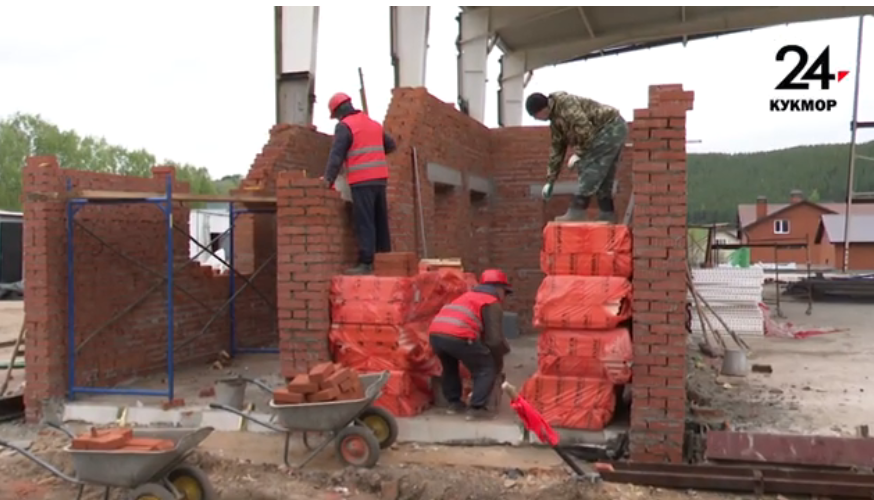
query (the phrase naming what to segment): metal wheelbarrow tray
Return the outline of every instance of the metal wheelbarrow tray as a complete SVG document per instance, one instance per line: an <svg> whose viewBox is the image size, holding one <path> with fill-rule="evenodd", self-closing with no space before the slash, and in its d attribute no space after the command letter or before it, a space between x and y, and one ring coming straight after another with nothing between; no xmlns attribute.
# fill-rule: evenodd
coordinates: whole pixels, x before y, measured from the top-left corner
<svg viewBox="0 0 874 500"><path fill-rule="evenodd" d="M389 371L379 373L359 375L365 390L364 399L318 403L306 403L290 405L277 405L271 399L270 406L273 411L271 422L265 422L237 409L221 404L209 404L211 408L224 410L235 414L247 420L279 433L285 433L284 458L285 465L291 466L289 459L290 438L293 432L303 432L304 444L310 449L306 436L308 432L327 433L327 437L311 450L298 467L303 468L331 443L336 442L338 457L347 465L366 468L373 467L378 462L381 445L369 427L361 423L359 419L364 413L382 409L372 407L373 403L379 398L390 377ZM396 434L396 423L392 415L381 410L380 417L389 420L386 425L393 426Z"/></svg>
<svg viewBox="0 0 874 500"><path fill-rule="evenodd" d="M128 498L171 499L175 499L176 489L168 479L176 469L185 469L186 473L202 483L200 487L204 490L200 494L204 500L217 498L204 473L195 467L182 464L188 455L213 432L212 426L196 429L175 428L171 429L132 429L134 438L170 439L175 445L172 450L150 452L118 450L74 450L69 444L63 449L70 456L75 474L70 476L25 449L1 440L0 446L14 450L61 479L79 485L77 500L82 497L85 486L105 487L104 499L108 499L111 488L135 490ZM59 425L47 424L51 428L61 431L72 440L76 435Z"/></svg>

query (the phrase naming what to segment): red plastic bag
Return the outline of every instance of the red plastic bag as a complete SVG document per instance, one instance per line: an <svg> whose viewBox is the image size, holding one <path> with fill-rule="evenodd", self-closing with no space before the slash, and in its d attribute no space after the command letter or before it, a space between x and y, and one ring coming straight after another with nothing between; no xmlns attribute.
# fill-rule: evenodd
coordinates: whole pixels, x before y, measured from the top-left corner
<svg viewBox="0 0 874 500"><path fill-rule="evenodd" d="M615 414L616 398L614 385L603 379L548 376L538 372L524 384L521 394L544 418L550 425L561 428L587 430L602 430L609 424Z"/></svg>
<svg viewBox="0 0 874 500"><path fill-rule="evenodd" d="M374 404L384 408L397 417L410 417L420 414L428 407L432 398L430 393L419 388L410 373L406 371L391 371L389 380L383 390L383 394Z"/></svg>
<svg viewBox="0 0 874 500"><path fill-rule="evenodd" d="M540 266L542 271L548 275L604 276L614 276L628 278L632 275L632 253L560 253L553 254L541 251L540 258Z"/></svg>
<svg viewBox="0 0 874 500"><path fill-rule="evenodd" d="M548 254L579 254L621 253L630 254L632 247L631 234L628 226L587 222L567 223L549 222L543 229L543 244L542 251Z"/></svg>
<svg viewBox="0 0 874 500"><path fill-rule="evenodd" d="M631 364L633 357L633 348L631 338L627 329L619 328L614 330L594 331L570 330L547 330L541 333L538 342L538 363L539 373L546 375L592 378L604 378L617 385L626 384L632 375Z"/></svg>
<svg viewBox="0 0 874 500"><path fill-rule="evenodd" d="M552 276L546 276L538 290L533 311L535 328L544 328L592 330L611 329L616 327L631 316L631 284L626 278L616 277Z"/></svg>
<svg viewBox="0 0 874 500"><path fill-rule="evenodd" d="M335 276L332 280L330 293L331 301L331 317L333 323L344 324L394 325L404 324L417 298L412 278L367 276Z"/></svg>

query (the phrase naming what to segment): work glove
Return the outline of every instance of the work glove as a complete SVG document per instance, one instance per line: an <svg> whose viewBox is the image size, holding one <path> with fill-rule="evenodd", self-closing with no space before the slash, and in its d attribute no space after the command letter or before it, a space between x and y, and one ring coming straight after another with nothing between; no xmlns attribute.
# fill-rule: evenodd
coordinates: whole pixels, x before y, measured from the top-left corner
<svg viewBox="0 0 874 500"><path fill-rule="evenodd" d="M541 195L544 202L549 200L552 196L554 185L554 180L548 180L546 184L543 186Z"/></svg>
<svg viewBox="0 0 874 500"><path fill-rule="evenodd" d="M568 170L572 171L576 170L578 162L579 162L580 158L577 154L572 154L572 156L568 159L567 166Z"/></svg>

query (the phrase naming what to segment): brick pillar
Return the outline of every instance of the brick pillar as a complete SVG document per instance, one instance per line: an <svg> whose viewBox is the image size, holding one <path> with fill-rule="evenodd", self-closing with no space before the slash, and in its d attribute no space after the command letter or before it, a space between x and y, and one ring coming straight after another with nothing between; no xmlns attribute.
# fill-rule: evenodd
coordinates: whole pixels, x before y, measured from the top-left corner
<svg viewBox="0 0 874 500"><path fill-rule="evenodd" d="M331 278L351 262L355 246L348 214L338 192L323 187L318 179L306 179L301 171L277 172L277 301L281 368L283 376L288 377L307 370L315 364L329 359L328 338L330 323L329 293Z"/></svg>
<svg viewBox="0 0 874 500"><path fill-rule="evenodd" d="M25 400L27 421L38 421L43 412L43 406L53 400L61 400L66 392L67 368L66 358L67 342L66 300L67 288L65 205L63 201L49 197L40 197L36 193L62 193L65 189L59 165L54 156L28 157L22 177L24 224L23 244L24 248L24 278L28 288L24 300L26 336L25 351L26 371Z"/></svg>
<svg viewBox="0 0 874 500"><path fill-rule="evenodd" d="M636 110L631 136L633 141L632 178L634 201L632 228L634 238L633 315L634 367L631 432L631 458L636 461L682 463L686 399L685 381L687 332L685 327L687 234L685 119L687 110L691 110L694 93L683 91L681 85L650 86L650 109Z"/></svg>

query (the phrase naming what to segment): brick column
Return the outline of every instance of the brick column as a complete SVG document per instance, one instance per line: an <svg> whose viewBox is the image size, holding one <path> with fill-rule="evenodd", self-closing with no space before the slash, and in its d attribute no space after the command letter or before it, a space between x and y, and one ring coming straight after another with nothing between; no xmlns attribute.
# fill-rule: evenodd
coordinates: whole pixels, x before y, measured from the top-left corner
<svg viewBox="0 0 874 500"><path fill-rule="evenodd" d="M63 193L65 189L59 165L55 156L29 157L22 173L23 213L24 279L28 286L24 300L26 336L25 357L27 368L25 375L26 384L25 401L27 422L39 421L45 404L62 400L66 391L67 371L66 353L67 349L67 286L65 204L62 200L38 196L38 193Z"/></svg>
<svg viewBox="0 0 874 500"><path fill-rule="evenodd" d="M281 371L286 378L307 370L315 364L329 359L328 336L330 325L329 291L332 277L354 261L355 245L345 205L338 192L323 187L318 179L306 179L301 171L277 172L277 306Z"/></svg>
<svg viewBox="0 0 874 500"><path fill-rule="evenodd" d="M632 229L634 238L633 317L634 367L631 432L631 458L636 461L682 463L686 399L685 381L687 332L685 326L687 234L685 118L687 110L691 110L694 93L683 91L681 85L650 86L650 109L636 110L631 135L633 143L632 175L634 199Z"/></svg>

